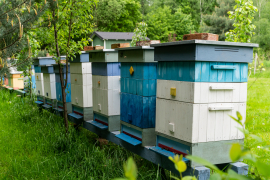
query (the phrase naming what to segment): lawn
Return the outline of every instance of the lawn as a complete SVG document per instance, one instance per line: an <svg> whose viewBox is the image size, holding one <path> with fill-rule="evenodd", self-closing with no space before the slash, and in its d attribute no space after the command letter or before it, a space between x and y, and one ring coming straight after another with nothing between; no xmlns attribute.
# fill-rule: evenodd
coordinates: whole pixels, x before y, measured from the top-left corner
<svg viewBox="0 0 270 180"><path fill-rule="evenodd" d="M22 99L1 90L0 93L0 179L99 179L112 179L116 177L123 177L123 163L129 156L133 156L139 169L139 175L138 179L157 179L158 170L157 166L133 154L118 146L111 143L107 145L100 145L97 140L97 136L81 128L78 132L71 127L66 139L62 119L52 114L45 111L40 113L28 98ZM250 132L263 138L266 142L265 144L270 145L270 112L270 68L266 67L267 71L253 75L249 78L248 85L247 119L250 122L245 126ZM262 158L270 164L270 152L261 148L261 144L251 150ZM249 146L252 141L246 140L244 145Z"/></svg>
<svg viewBox="0 0 270 180"><path fill-rule="evenodd" d="M92 179L105 180L117 177L123 177L123 163L129 156L133 156L139 168L139 179L156 179L157 175L157 166L123 149L116 145L112 144L100 146L96 140L97 136L83 129L76 132L74 128L70 128L70 132L66 139L62 119L52 114L45 111L40 115L37 107L33 106L29 98L24 100L1 90L0 93L0 179Z"/></svg>

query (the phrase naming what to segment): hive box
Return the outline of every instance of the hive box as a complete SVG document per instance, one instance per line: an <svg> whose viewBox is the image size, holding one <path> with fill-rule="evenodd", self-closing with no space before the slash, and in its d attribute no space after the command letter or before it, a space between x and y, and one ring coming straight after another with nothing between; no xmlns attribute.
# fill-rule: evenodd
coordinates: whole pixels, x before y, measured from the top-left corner
<svg viewBox="0 0 270 180"><path fill-rule="evenodd" d="M10 68L9 82L9 86L13 88L14 89L24 89L24 82L23 78L24 78L22 74L24 72L20 71L16 71L18 70L14 67L10 67L9 70Z"/></svg>
<svg viewBox="0 0 270 180"><path fill-rule="evenodd" d="M241 126L229 116L236 116L236 110L242 114L244 123L246 114L247 84L248 62L252 61L253 55L253 47L258 46L254 44L238 43L220 42L197 40L191 40L189 41L157 44L151 46L155 47L155 61L158 61L158 72L156 112L156 127L157 141L156 146L151 149L161 154L165 151L186 155L199 155L212 163L217 164L227 163L231 161L228 156L230 147L229 143L242 142L244 137L243 133L237 129ZM191 165L198 165L191 161Z"/></svg>
<svg viewBox="0 0 270 180"><path fill-rule="evenodd" d="M93 85L93 106L94 118L91 123L97 127L101 129L106 129L109 131L115 131L120 130L120 69L121 65L118 61L118 52L112 49L103 49L101 50L95 50L89 52L89 61L92 62L92 69L93 77L92 75Z"/></svg>
<svg viewBox="0 0 270 180"><path fill-rule="evenodd" d="M138 47L118 48L118 58L121 63L121 86L120 105L121 133L117 137L126 141L134 145L150 146L155 144L153 140L153 134L155 125L156 93L157 65L154 61L154 49L150 47L144 46ZM129 131L128 133L124 133L128 131L122 129L128 127ZM135 144L132 142L137 142Z"/></svg>
<svg viewBox="0 0 270 180"><path fill-rule="evenodd" d="M258 46L258 44L246 43L240 43L220 41L193 40L189 40L185 41L171 42L166 43L154 44L150 46L155 48L155 61L194 61L221 62L231 62L229 63L238 62L242 62L247 63L253 61L253 48Z"/></svg>
<svg viewBox="0 0 270 180"><path fill-rule="evenodd" d="M44 91L45 103L43 106L45 109L53 110L51 109L56 107L56 87L55 80L56 80L53 66L51 65L41 66L41 71L43 74Z"/></svg>
<svg viewBox="0 0 270 180"><path fill-rule="evenodd" d="M76 56L73 60L74 61L70 61L70 73L71 92L72 113L68 114L68 117L70 121L77 122L84 120L91 120L93 119L93 115L92 108L93 110L92 93L92 73L91 64L89 61L89 53L82 51L80 55L78 53Z"/></svg>
<svg viewBox="0 0 270 180"><path fill-rule="evenodd" d="M59 66L58 64L53 66L54 68L55 76L56 94L57 104L55 108L54 107L54 112L59 115L62 116L63 116L63 102L62 89L61 85L60 76ZM66 76L66 65L64 65L63 64L62 69L64 84L66 79L67 79L67 85L65 90L66 96L66 102L67 112L68 114L72 112L71 95L71 84L70 69L70 65L68 65L68 76Z"/></svg>

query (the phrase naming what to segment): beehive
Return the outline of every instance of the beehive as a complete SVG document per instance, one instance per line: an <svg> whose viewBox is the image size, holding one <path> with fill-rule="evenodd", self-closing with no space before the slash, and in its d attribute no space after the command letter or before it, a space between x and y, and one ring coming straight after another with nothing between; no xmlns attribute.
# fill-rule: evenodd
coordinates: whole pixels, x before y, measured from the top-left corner
<svg viewBox="0 0 270 180"><path fill-rule="evenodd" d="M89 55L87 52L83 51L80 55L78 53L76 56L70 63L70 65L71 93L72 112L68 115L70 120L72 121L81 120L91 120L93 119L93 115L92 88L92 75L91 62L89 62Z"/></svg>
<svg viewBox="0 0 270 180"><path fill-rule="evenodd" d="M22 71L16 71L18 70L14 67L10 67L9 70L10 68L10 74L8 78L9 78L9 87L13 88L14 90L17 89L24 89L24 83Z"/></svg>
<svg viewBox="0 0 270 180"><path fill-rule="evenodd" d="M89 51L89 61L92 62L92 71L93 93L93 108L94 118L91 123L96 126L102 129L108 129L109 131L113 131L120 130L120 68L121 64L118 61L118 52L112 49L104 49L100 50Z"/></svg>
<svg viewBox="0 0 270 180"><path fill-rule="evenodd" d="M33 63L35 72L36 89L36 93L38 98L38 101L35 102L40 105L41 105L44 103L45 106L46 102L45 98L46 96L48 100L49 98L48 104L53 104L51 105L55 106L52 99L55 99L55 85L53 85L50 83L53 82L55 83L55 75L46 75L46 85L49 84L47 85L49 86L44 86L44 76L43 72L47 74L54 74L52 64L56 64L56 63L53 57L39 57L35 58ZM65 56L60 56L61 60L65 58ZM51 108L50 105L46 105L46 107ZM53 76L54 76L54 80L53 81ZM40 67L43 66L43 68Z"/></svg>
<svg viewBox="0 0 270 180"><path fill-rule="evenodd" d="M198 40L185 41L152 45L155 49L155 59L158 63L157 87L156 126L155 130L157 134L156 150L164 149L181 154L185 154L199 155L198 151L204 151L202 156L211 162L217 164L230 162L230 158L223 154L229 154L229 143L243 141L244 136L242 132L237 129L240 125L228 116L236 116L236 111L239 111L245 120L246 110L248 62L251 62L253 57L253 48L258 46L254 44L238 43L221 42ZM203 149L198 148L192 151L192 148L183 148L185 143L189 147L199 146ZM207 151L205 149L208 145L211 150ZM223 148L219 149L218 144Z"/></svg>
<svg viewBox="0 0 270 180"><path fill-rule="evenodd" d="M117 137L130 143L134 145L150 146L155 144L155 139L153 135L155 126L156 95L157 64L154 60L154 48L144 46L138 47L118 48L118 54L119 62L121 62L121 83L120 106L121 133Z"/></svg>
<svg viewBox="0 0 270 180"><path fill-rule="evenodd" d="M62 115L63 111L63 100L61 84L60 77L59 65L57 64L58 65L54 65L54 69L56 81L55 80L56 89L56 93L57 105L55 109L54 110L59 113L58 114ZM66 77L66 65L63 65L62 68L62 70L64 82L65 83L66 78L67 80L67 85L65 90L66 96L67 114L72 113L71 95L71 86L70 69L70 65L68 65L68 77Z"/></svg>
<svg viewBox="0 0 270 180"><path fill-rule="evenodd" d="M45 66L41 66L41 71L43 74L44 92L45 101L45 105L43 107L47 109L55 108L56 106L56 80L53 65L47 65Z"/></svg>

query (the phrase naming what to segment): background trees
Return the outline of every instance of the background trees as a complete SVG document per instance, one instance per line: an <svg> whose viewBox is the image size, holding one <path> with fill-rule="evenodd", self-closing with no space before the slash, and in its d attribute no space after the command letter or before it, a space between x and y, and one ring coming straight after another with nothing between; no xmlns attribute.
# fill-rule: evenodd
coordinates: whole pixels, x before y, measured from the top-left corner
<svg viewBox="0 0 270 180"><path fill-rule="evenodd" d="M43 14L47 7L45 2L41 0L2 0L0 3L0 63L2 68L0 72L1 77L5 74L9 72L8 67L16 66L20 69L24 69L28 67L31 63L31 59L32 53L31 46L33 45L33 41L30 41L31 34L29 31L36 20ZM20 59L15 61L15 58L19 58Z"/></svg>

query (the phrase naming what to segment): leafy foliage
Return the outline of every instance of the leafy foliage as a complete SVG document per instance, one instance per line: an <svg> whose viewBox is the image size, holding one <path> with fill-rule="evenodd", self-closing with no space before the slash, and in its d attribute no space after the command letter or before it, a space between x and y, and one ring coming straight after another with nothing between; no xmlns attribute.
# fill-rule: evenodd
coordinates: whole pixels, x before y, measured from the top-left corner
<svg viewBox="0 0 270 180"><path fill-rule="evenodd" d="M145 18L146 23L148 24L147 34L150 39L161 40L161 42L167 42L168 40L168 36L171 34L177 34L176 40L182 40L183 35L195 30L195 26L193 25L191 15L185 14L182 12L180 8L174 13L176 14L172 14L172 10L168 6L164 6L163 8L160 7L154 11L150 12Z"/></svg>
<svg viewBox="0 0 270 180"><path fill-rule="evenodd" d="M254 19L255 12L259 11L258 10L254 5L253 7L253 2L249 0L236 0L236 4L234 8L235 12L230 11L228 12L229 16L230 19L234 20L234 29L229 31L230 32L226 32L226 41L237 42L250 42L251 38L255 33L253 32L256 26L252 24L252 20Z"/></svg>
<svg viewBox="0 0 270 180"><path fill-rule="evenodd" d="M137 24L137 26L134 31L134 37L133 35L131 45L134 46L135 46L137 41L143 41L147 40L147 32L146 34L147 28L147 24L145 22L141 22Z"/></svg>
<svg viewBox="0 0 270 180"><path fill-rule="evenodd" d="M24 67L28 67L31 63L31 55L32 57L31 45L33 45L33 42L29 42L29 34L31 37L31 33L26 34L31 28L34 22L43 14L47 7L46 1L36 0L2 0L0 3L0 63L2 67L0 74L1 78L4 74L9 73L8 67L15 66L19 66L19 69ZM19 52L21 52L19 60L15 60L17 57Z"/></svg>
<svg viewBox="0 0 270 180"><path fill-rule="evenodd" d="M95 29L99 31L120 32L132 32L136 26L136 23L140 21L142 16L140 10L140 4L134 0L100 0L97 4L96 8L94 12L94 21L96 26Z"/></svg>
<svg viewBox="0 0 270 180"><path fill-rule="evenodd" d="M208 32L212 33L217 34L219 35L219 39L220 41L224 41L226 37L225 36L225 32L229 31L229 30L235 28L231 25L233 25L233 20L229 19L228 11L232 11L235 4L235 0L217 0L218 6L215 7L215 9L212 14L208 14L203 16L203 19L204 23L201 28L201 31L204 32Z"/></svg>

